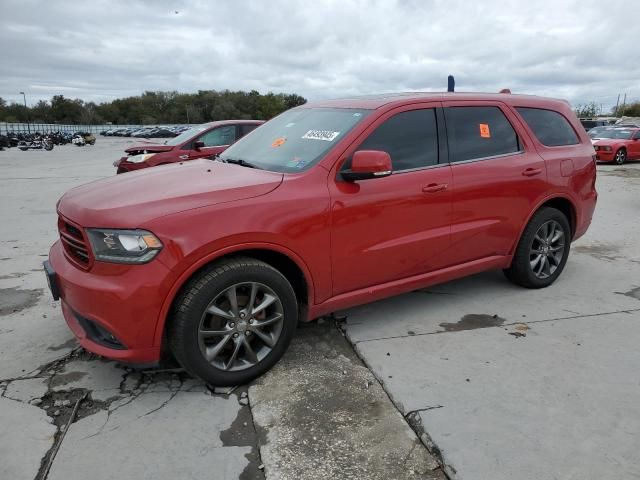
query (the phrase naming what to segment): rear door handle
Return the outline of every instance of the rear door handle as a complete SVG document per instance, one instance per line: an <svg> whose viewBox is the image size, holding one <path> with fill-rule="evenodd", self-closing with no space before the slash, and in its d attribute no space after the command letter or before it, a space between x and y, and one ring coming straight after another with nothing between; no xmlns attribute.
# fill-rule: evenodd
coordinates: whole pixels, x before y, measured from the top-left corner
<svg viewBox="0 0 640 480"><path fill-rule="evenodd" d="M188 154L184 154L179 156L179 159L186 160L190 158Z"/></svg>
<svg viewBox="0 0 640 480"><path fill-rule="evenodd" d="M522 173L523 176L529 176L527 177L538 175L542 173L542 169L538 168L526 168Z"/></svg>
<svg viewBox="0 0 640 480"><path fill-rule="evenodd" d="M448 188L448 184L444 183L445 184L439 184L434 183L426 185L421 189L425 193L434 193L446 190Z"/></svg>

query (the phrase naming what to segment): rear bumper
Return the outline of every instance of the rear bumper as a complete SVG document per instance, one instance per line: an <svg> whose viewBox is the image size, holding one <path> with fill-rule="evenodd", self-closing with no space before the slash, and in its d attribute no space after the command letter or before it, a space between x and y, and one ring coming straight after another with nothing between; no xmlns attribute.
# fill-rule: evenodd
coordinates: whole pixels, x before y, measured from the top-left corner
<svg viewBox="0 0 640 480"><path fill-rule="evenodd" d="M51 248L48 262L55 279L55 287L60 298L62 312L69 327L83 347L87 350L107 358L133 364L151 365L159 362L161 354L161 345L154 345L154 336L161 308L167 292L162 291L161 281L170 273L160 262L132 266L111 264L96 265L89 271L83 271L73 265L65 256L62 246L58 240ZM111 339L108 334L112 335L115 340Z"/></svg>

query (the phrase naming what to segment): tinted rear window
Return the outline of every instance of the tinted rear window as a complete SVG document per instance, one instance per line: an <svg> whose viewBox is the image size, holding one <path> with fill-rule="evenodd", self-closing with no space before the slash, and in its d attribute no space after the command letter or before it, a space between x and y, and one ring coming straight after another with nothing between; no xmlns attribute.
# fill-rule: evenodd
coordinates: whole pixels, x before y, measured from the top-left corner
<svg viewBox="0 0 640 480"><path fill-rule="evenodd" d="M541 143L546 146L555 146L574 145L579 143L579 138L565 117L557 112L548 110L533 108L517 107L516 109L520 114Z"/></svg>
<svg viewBox="0 0 640 480"><path fill-rule="evenodd" d="M513 128L501 110L494 106L485 106L483 107L451 107L445 108L450 162L458 162L520 152L520 148L518 138Z"/></svg>

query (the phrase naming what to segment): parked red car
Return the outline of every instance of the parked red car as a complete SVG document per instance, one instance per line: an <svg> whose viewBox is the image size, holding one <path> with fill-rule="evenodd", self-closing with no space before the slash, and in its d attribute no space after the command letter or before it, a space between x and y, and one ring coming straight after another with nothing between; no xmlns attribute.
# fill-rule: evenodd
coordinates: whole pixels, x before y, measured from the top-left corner
<svg viewBox="0 0 640 480"><path fill-rule="evenodd" d="M114 162L118 174L154 166L208 157L221 153L230 145L265 122L258 120L227 120L207 123L196 126L161 144L143 143L135 145L125 150L128 155Z"/></svg>
<svg viewBox="0 0 640 480"><path fill-rule="evenodd" d="M640 128L612 128L599 133L596 141L593 143L596 154L597 161L604 162L614 162L619 165L623 164L628 160L640 160Z"/></svg>
<svg viewBox="0 0 640 480"><path fill-rule="evenodd" d="M281 114L223 152L217 161L193 161L102 180L70 190L58 203L60 238L51 249L46 268L54 298L60 297L65 320L86 349L109 358L137 364L155 364L169 351L188 371L214 385L242 384L265 372L284 354L297 324L349 307L491 269L503 269L510 280L527 288L548 287L558 278L569 255L570 243L587 231L596 203L594 152L590 140L566 102L538 97L503 94L428 93L378 96L307 104Z"/></svg>

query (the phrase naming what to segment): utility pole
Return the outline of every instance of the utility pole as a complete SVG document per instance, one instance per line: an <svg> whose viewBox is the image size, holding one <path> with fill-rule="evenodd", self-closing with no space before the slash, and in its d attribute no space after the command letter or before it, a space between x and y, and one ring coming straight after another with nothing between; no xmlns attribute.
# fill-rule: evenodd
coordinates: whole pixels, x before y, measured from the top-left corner
<svg viewBox="0 0 640 480"><path fill-rule="evenodd" d="M620 94L618 94L617 100L614 112L614 116L618 117L618 109L620 97Z"/></svg>
<svg viewBox="0 0 640 480"><path fill-rule="evenodd" d="M185 107L187 118L187 123L190 124L189 115L189 110L188 105L185 105Z"/></svg>
<svg viewBox="0 0 640 480"><path fill-rule="evenodd" d="M29 116L28 109L26 101L26 97L25 92L18 92L23 95L24 104L25 108L26 116L27 119L28 133L30 133L30 129Z"/></svg>
<svg viewBox="0 0 640 480"><path fill-rule="evenodd" d="M621 110L622 110L622 114L624 115L627 94L625 92L624 97Z"/></svg>

